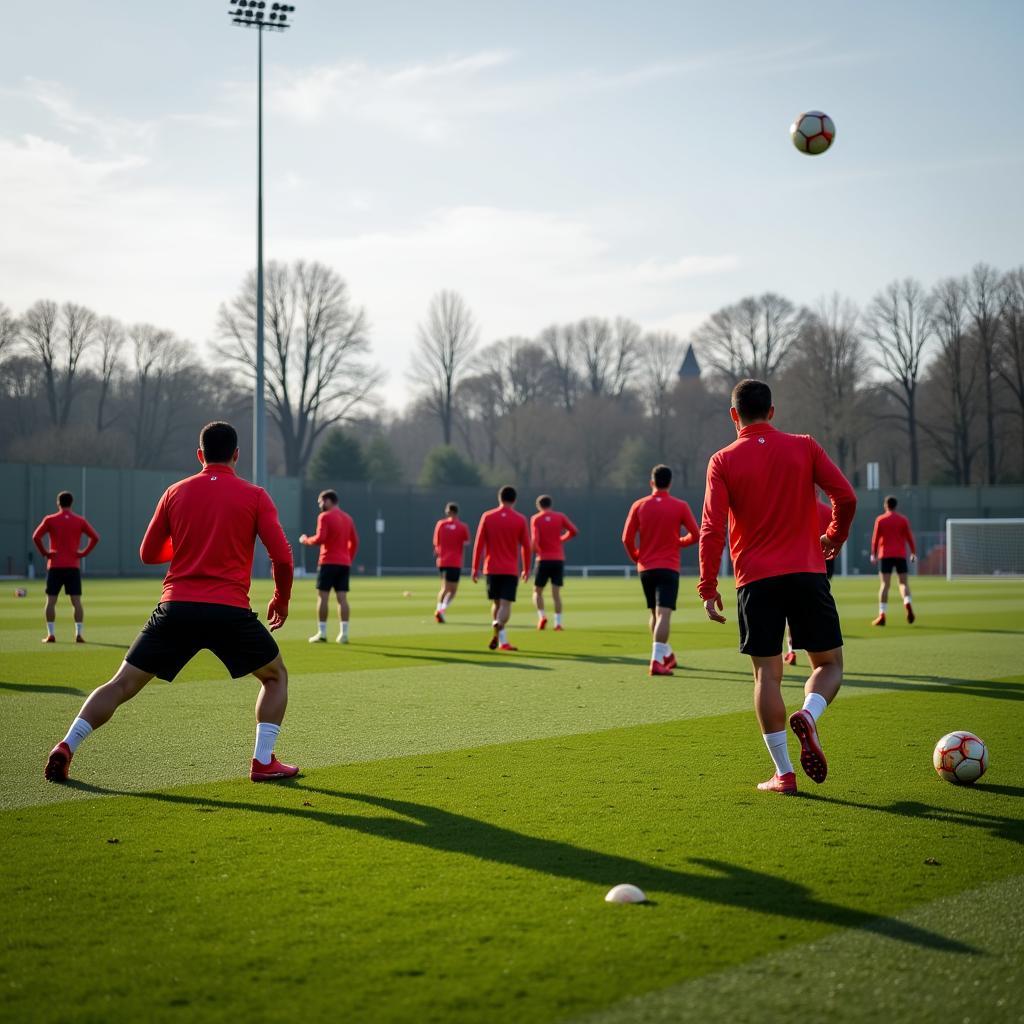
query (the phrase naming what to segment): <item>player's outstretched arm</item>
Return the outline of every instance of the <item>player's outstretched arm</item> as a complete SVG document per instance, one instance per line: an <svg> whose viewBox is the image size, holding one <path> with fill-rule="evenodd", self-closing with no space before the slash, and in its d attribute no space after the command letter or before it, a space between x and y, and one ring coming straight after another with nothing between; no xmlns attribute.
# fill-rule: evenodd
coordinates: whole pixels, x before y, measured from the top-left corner
<svg viewBox="0 0 1024 1024"><path fill-rule="evenodd" d="M167 498L166 491L158 503L140 546L140 559L145 564L161 564L171 561L173 557L173 545L171 536L169 519L166 506Z"/></svg>

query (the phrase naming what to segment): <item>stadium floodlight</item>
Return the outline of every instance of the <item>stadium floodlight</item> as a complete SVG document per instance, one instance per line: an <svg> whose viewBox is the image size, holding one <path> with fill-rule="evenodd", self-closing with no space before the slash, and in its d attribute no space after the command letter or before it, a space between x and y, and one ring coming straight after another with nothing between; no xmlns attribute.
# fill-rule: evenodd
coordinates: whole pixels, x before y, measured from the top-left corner
<svg viewBox="0 0 1024 1024"><path fill-rule="evenodd" d="M265 407L263 237L263 144L262 133L263 111L262 40L264 30L282 32L291 26L290 17L295 11L294 5L273 2L268 13L266 0L235 0L229 3L228 14L234 24L257 29L257 258L255 383L254 396L253 443L253 481L260 486L267 487ZM266 574L266 559L265 554L259 560L262 575Z"/></svg>

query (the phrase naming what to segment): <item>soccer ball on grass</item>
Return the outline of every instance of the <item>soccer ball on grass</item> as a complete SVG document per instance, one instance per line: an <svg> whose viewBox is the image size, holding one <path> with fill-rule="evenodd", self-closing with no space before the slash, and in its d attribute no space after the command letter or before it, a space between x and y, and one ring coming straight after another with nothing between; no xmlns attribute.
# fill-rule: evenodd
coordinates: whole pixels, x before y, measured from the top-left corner
<svg viewBox="0 0 1024 1024"><path fill-rule="evenodd" d="M933 757L933 764L938 775L946 781L955 784L972 784L984 774L988 766L988 754L986 746L980 738L968 731L956 731L942 737L935 746Z"/></svg>
<svg viewBox="0 0 1024 1024"><path fill-rule="evenodd" d="M820 111L810 111L801 114L795 119L790 129L792 142L797 149L807 155L821 155L829 149L834 139L836 129L833 121L828 115Z"/></svg>

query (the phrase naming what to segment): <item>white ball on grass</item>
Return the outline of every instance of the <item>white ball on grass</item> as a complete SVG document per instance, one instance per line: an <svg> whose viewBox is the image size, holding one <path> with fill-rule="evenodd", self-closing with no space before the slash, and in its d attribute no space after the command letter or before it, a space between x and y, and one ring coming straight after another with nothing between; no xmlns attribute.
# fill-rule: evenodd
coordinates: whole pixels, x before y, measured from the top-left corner
<svg viewBox="0 0 1024 1024"><path fill-rule="evenodd" d="M642 903L647 902L647 898L643 891L637 886L626 883L614 886L606 895L604 901L612 903Z"/></svg>

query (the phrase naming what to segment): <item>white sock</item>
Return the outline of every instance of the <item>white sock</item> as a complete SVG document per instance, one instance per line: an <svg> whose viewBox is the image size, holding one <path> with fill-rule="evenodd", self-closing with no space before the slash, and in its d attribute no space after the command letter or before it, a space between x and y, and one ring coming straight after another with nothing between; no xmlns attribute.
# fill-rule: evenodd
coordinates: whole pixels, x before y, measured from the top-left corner
<svg viewBox="0 0 1024 1024"><path fill-rule="evenodd" d="M507 644L507 634L505 628L500 628L498 634L499 644Z"/></svg>
<svg viewBox="0 0 1024 1024"><path fill-rule="evenodd" d="M341 623L340 635L344 638L348 638L349 628L349 624L346 620Z"/></svg>
<svg viewBox="0 0 1024 1024"><path fill-rule="evenodd" d="M903 602L905 606L911 604L911 597L909 594L903 597Z"/></svg>
<svg viewBox="0 0 1024 1024"><path fill-rule="evenodd" d="M791 637L787 635L787 653L793 653L794 650Z"/></svg>
<svg viewBox="0 0 1024 1024"><path fill-rule="evenodd" d="M787 734L785 730L763 735L763 739L775 765L778 774L783 775L794 772L793 766L788 754L787 745Z"/></svg>
<svg viewBox="0 0 1024 1024"><path fill-rule="evenodd" d="M73 754L77 749L80 743L93 731L93 727L86 721L80 717L76 717L72 723L67 734L62 742L67 744Z"/></svg>
<svg viewBox="0 0 1024 1024"><path fill-rule="evenodd" d="M887 609L887 602L879 602L879 610L880 614L885 614Z"/></svg>
<svg viewBox="0 0 1024 1024"><path fill-rule="evenodd" d="M47 628L48 635L53 636L55 635L55 622L48 621L46 624Z"/></svg>
<svg viewBox="0 0 1024 1024"><path fill-rule="evenodd" d="M445 611L450 603L451 597L447 595L441 602L440 607L439 605L441 611Z"/></svg>
<svg viewBox="0 0 1024 1024"><path fill-rule="evenodd" d="M821 694L815 693L810 693L805 696L805 700L802 708L810 713L816 723L829 705L826 700Z"/></svg>
<svg viewBox="0 0 1024 1024"><path fill-rule="evenodd" d="M660 662L664 661L670 655L670 648L668 644L658 642L654 642L652 649L652 660Z"/></svg>
<svg viewBox="0 0 1024 1024"><path fill-rule="evenodd" d="M444 607L443 603L439 602L438 602L436 606L436 612L440 612L442 611Z"/></svg>
<svg viewBox="0 0 1024 1024"><path fill-rule="evenodd" d="M546 616L544 610L540 609L537 609L538 620L539 619L544 619Z"/></svg>
<svg viewBox="0 0 1024 1024"><path fill-rule="evenodd" d="M327 625L326 621L318 622L318 632L321 637L326 638L327 630Z"/></svg>
<svg viewBox="0 0 1024 1024"><path fill-rule="evenodd" d="M81 636L83 631L83 622L75 622L75 628L77 636ZM909 603L909 599L908 599L906 603Z"/></svg>
<svg viewBox="0 0 1024 1024"><path fill-rule="evenodd" d="M270 763L273 753L275 744L281 729L280 725L269 723L257 723L256 738L253 759L262 764Z"/></svg>
<svg viewBox="0 0 1024 1024"><path fill-rule="evenodd" d="M554 623L557 627L557 625L561 625L562 617L561 613L555 613L554 618Z"/></svg>

